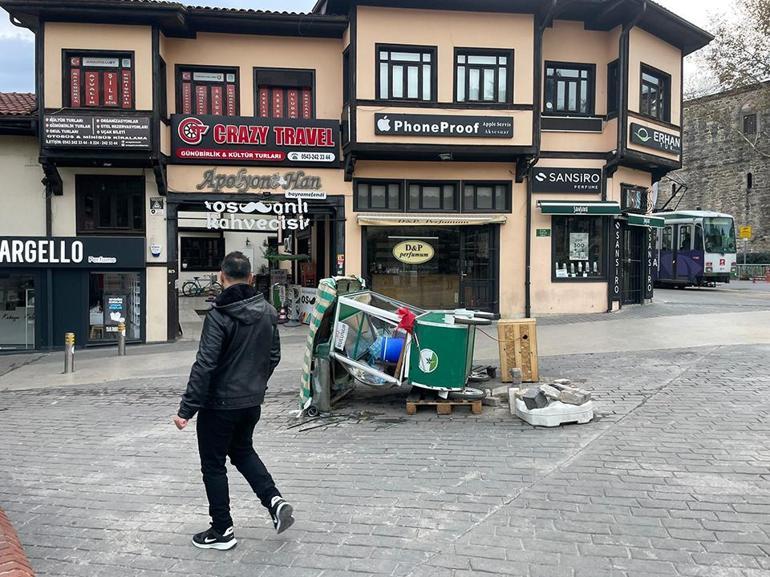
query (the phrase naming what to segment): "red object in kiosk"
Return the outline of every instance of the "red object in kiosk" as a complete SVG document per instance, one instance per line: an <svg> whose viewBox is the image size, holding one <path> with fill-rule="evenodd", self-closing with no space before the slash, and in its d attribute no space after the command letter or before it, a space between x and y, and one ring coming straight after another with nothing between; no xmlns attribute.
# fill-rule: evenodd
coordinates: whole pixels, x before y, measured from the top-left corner
<svg viewBox="0 0 770 577"><path fill-rule="evenodd" d="M402 307L396 310L396 314L400 316L400 320L397 328L404 330L410 334L412 334L414 329L414 325L416 317L409 309Z"/></svg>

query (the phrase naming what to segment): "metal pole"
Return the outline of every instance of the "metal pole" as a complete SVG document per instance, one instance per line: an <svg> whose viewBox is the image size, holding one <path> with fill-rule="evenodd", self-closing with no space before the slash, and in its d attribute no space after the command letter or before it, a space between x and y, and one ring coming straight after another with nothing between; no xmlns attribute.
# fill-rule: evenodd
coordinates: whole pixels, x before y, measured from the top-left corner
<svg viewBox="0 0 770 577"><path fill-rule="evenodd" d="M124 322L120 322L118 325L117 341L118 345L118 356L126 356L126 341L125 343L126 335L126 328Z"/></svg>
<svg viewBox="0 0 770 577"><path fill-rule="evenodd" d="M75 341L75 334L72 332L67 332L64 339L65 345L64 372L65 374L74 373L74 363Z"/></svg>

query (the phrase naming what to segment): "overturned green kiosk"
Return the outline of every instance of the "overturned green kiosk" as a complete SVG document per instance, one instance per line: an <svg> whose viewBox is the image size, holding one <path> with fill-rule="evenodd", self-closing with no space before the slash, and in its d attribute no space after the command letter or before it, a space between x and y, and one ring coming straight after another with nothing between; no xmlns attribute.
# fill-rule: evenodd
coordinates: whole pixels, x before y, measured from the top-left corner
<svg viewBox="0 0 770 577"><path fill-rule="evenodd" d="M366 289L363 279L356 277L335 277L320 281L306 345L300 396L300 409L309 416L330 412L336 400L344 396L358 383L374 387L417 387L434 392L440 397L468 398L479 392L466 386L472 367L477 325L491 325L493 315L465 309L426 311Z"/></svg>

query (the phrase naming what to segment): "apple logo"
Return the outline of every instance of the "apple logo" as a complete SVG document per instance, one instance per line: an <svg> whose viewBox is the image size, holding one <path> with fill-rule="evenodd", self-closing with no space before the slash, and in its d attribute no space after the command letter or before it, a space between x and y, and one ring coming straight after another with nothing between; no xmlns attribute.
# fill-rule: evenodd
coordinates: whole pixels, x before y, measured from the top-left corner
<svg viewBox="0 0 770 577"><path fill-rule="evenodd" d="M391 130L390 121L386 115L381 118L377 121L377 129L383 132L388 132Z"/></svg>

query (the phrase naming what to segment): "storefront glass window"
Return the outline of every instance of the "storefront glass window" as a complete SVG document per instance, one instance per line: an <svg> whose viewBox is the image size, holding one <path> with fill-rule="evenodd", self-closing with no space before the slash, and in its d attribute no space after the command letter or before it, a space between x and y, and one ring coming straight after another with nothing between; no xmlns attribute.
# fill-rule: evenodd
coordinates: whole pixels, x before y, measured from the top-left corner
<svg viewBox="0 0 770 577"><path fill-rule="evenodd" d="M460 304L460 232L456 229L433 227L413 227L397 229L386 227L369 227L366 232L367 270L371 282L372 290L419 307L440 308L455 308Z"/></svg>
<svg viewBox="0 0 770 577"><path fill-rule="evenodd" d="M457 186L453 183L449 184L437 183L409 183L408 208L413 211L454 211L458 210L457 193Z"/></svg>
<svg viewBox="0 0 770 577"><path fill-rule="evenodd" d="M77 214L78 232L82 234L97 233L136 234L145 232L144 206L145 186L143 177L127 176L77 175L76 180Z"/></svg>
<svg viewBox="0 0 770 577"><path fill-rule="evenodd" d="M603 279L607 277L604 268L605 241L604 225L601 217L573 216L554 216L552 220L553 237L553 248L552 279Z"/></svg>
<svg viewBox="0 0 770 577"><path fill-rule="evenodd" d="M0 350L13 349L31 349L35 347L35 294L34 279L31 275L17 274L0 274Z"/></svg>
<svg viewBox="0 0 770 577"><path fill-rule="evenodd" d="M91 273L89 281L89 341L117 340L118 322L124 322L126 326L126 339L141 340L142 305L141 298L141 278L140 273L130 273L110 272L108 273Z"/></svg>

